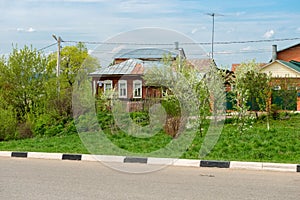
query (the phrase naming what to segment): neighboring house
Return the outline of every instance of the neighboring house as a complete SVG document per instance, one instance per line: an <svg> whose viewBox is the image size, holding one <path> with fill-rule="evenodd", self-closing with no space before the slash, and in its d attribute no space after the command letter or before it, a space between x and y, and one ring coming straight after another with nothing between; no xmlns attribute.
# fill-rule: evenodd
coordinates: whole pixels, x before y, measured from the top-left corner
<svg viewBox="0 0 300 200"><path fill-rule="evenodd" d="M272 103L279 105L282 109L287 110L295 110L300 111L300 50L300 44L294 45L279 51L277 49L277 45L272 45L272 58L271 62L263 66L260 72L266 73L270 73L272 77L271 85L273 89L272 96Z"/></svg>
<svg viewBox="0 0 300 200"><path fill-rule="evenodd" d="M141 49L136 49L132 50L124 49L117 53L114 58L112 65L98 70L90 74L92 78L93 90L94 95L100 94L108 90L114 89L117 93L120 100L128 102L128 109L129 111L142 109L143 101L149 99L162 98L162 93L161 88L146 86L142 76L151 68L163 66L162 59L167 56L174 61L179 57L182 59L186 59L183 49L176 49L172 51L154 48L143 48ZM203 73L207 73L212 63L210 59L194 59L192 60L187 60L188 63Z"/></svg>
<svg viewBox="0 0 300 200"><path fill-rule="evenodd" d="M277 45L273 45L273 59L274 61L274 57L275 58L279 60L287 61L288 62L293 60L296 61L300 62L300 43L298 44L296 44L287 48L283 49L279 51L277 49Z"/></svg>
<svg viewBox="0 0 300 200"><path fill-rule="evenodd" d="M272 104L277 104L281 109L288 110L295 110L300 111L300 44L295 45L279 51L277 49L277 45L272 45L272 60L268 63L260 63L260 71L263 73L271 74L271 78L272 94L271 100ZM232 64L232 71L234 72L241 64Z"/></svg>
<svg viewBox="0 0 300 200"><path fill-rule="evenodd" d="M272 103L279 105L282 109L287 110L295 110L300 111L300 62L294 61L293 60L288 62L281 60L275 60L269 63L262 67L261 72L264 73L271 74L272 79L271 84L273 90L272 95Z"/></svg>

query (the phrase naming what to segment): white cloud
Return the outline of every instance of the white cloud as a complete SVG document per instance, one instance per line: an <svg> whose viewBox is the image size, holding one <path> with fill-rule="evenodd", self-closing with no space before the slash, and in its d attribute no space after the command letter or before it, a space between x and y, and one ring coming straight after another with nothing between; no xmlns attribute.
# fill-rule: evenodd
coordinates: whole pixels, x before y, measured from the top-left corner
<svg viewBox="0 0 300 200"><path fill-rule="evenodd" d="M17 32L24 32L24 29L22 28L17 28Z"/></svg>
<svg viewBox="0 0 300 200"><path fill-rule="evenodd" d="M270 39L272 37L274 37L272 36L276 33L275 32L274 30L270 30L268 31L262 36L266 39Z"/></svg>
<svg viewBox="0 0 300 200"><path fill-rule="evenodd" d="M26 32L33 32L37 31L33 28L31 27L27 29Z"/></svg>
<svg viewBox="0 0 300 200"><path fill-rule="evenodd" d="M246 12L239 12L235 13L236 16L239 17L246 14Z"/></svg>
<svg viewBox="0 0 300 200"><path fill-rule="evenodd" d="M26 29L22 28L17 28L17 32L28 32L29 33L36 32L36 30L34 28L30 27Z"/></svg>
<svg viewBox="0 0 300 200"><path fill-rule="evenodd" d="M243 48L242 47L241 51L248 51L252 50L252 47L250 46L248 46Z"/></svg>
<svg viewBox="0 0 300 200"><path fill-rule="evenodd" d="M93 54L94 50L88 49L88 54L91 55Z"/></svg>

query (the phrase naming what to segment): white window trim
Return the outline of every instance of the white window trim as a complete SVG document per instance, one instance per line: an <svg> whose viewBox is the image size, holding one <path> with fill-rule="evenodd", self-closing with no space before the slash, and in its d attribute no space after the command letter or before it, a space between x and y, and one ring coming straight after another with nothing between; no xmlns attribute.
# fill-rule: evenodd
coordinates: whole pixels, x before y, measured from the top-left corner
<svg viewBox="0 0 300 200"><path fill-rule="evenodd" d="M142 98L143 93L142 90L142 81L140 80L134 80L133 83L133 98ZM139 83L140 85L140 96L135 96L135 92L136 88L135 89L135 84L136 84Z"/></svg>
<svg viewBox="0 0 300 200"><path fill-rule="evenodd" d="M97 91L96 92L97 88L96 80L93 80L93 95L95 95Z"/></svg>
<svg viewBox="0 0 300 200"><path fill-rule="evenodd" d="M277 85L273 87L273 91L274 90L276 91L281 90L281 86Z"/></svg>
<svg viewBox="0 0 300 200"><path fill-rule="evenodd" d="M127 80L120 80L119 79L118 84L119 98L127 98L128 91L127 84ZM121 84L125 84L125 95L121 95Z"/></svg>
<svg viewBox="0 0 300 200"><path fill-rule="evenodd" d="M105 93L107 89L106 85L107 87L107 84L111 84L111 91L113 88L113 84L112 80L105 80L104 83L104 91Z"/></svg>

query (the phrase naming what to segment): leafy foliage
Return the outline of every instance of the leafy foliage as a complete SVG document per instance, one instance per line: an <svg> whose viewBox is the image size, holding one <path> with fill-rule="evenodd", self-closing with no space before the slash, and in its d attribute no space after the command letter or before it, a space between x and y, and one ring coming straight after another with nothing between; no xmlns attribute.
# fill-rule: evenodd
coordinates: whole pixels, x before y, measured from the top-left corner
<svg viewBox="0 0 300 200"><path fill-rule="evenodd" d="M247 114L250 109L249 103L252 99L252 104L258 105L258 109L256 111L261 111L270 110L270 105L268 105L270 96L270 76L264 73L260 73L259 65L253 60L247 63L243 63L236 69L235 76L234 88L233 92L235 93L234 105L235 109L238 113L237 118L238 131L241 133L251 126L253 122L252 116ZM269 130L269 121L267 116L267 126Z"/></svg>
<svg viewBox="0 0 300 200"><path fill-rule="evenodd" d="M7 58L3 57L0 58L0 108L2 120L2 130L0 130L0 140L15 139L26 137L31 137L34 135L46 135L50 136L68 132L73 132L76 130L72 119L72 87L76 81L78 86L81 80L91 71L96 67L98 67L97 60L88 55L86 47L81 43L76 46L66 47L62 49L62 69L60 77L56 77L55 68L56 70L56 58L54 53L47 57L43 54L35 49L25 46L22 50L14 47L11 54Z"/></svg>
<svg viewBox="0 0 300 200"><path fill-rule="evenodd" d="M12 53L9 56L7 60L2 59L2 64L0 64L0 84L1 96L6 105L10 105L16 110L17 114L18 120L25 120L26 115L30 113L38 114L45 105L45 101L44 100L46 96L46 84L49 73L45 69L47 63L47 59L39 52L26 46L25 45L24 49L20 49L14 48Z"/></svg>

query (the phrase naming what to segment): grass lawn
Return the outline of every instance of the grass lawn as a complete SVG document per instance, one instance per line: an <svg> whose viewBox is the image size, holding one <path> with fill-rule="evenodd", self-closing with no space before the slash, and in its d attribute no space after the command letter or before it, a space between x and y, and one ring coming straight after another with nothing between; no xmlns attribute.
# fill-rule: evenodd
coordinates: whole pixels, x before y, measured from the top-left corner
<svg viewBox="0 0 300 200"><path fill-rule="evenodd" d="M260 121L256 122L253 127L241 134L236 131L236 127L231 124L225 124L223 131L217 143L212 151L203 159L216 160L258 161L269 162L292 163L300 163L300 115L293 115L290 119L282 120L271 120L271 130L267 131L265 121ZM41 152L79 153L89 154L88 151L77 134L49 137L38 137L29 139L10 141L0 142L0 151L18 151ZM142 139L133 137L123 133L113 134L106 133L108 139L119 148L138 153L145 153L153 151L163 147L170 142L172 138L163 133L159 133L152 137ZM199 152L203 138L198 133L190 146L180 158L198 159ZM98 154L109 154L109 150L106 150Z"/></svg>
<svg viewBox="0 0 300 200"><path fill-rule="evenodd" d="M75 134L70 135L57 136L49 137L38 137L27 139L19 140L15 140L3 142L0 142L0 150L3 151L12 151L35 152L46 152L55 153L53 152L60 153L89 153L84 146L81 141L79 135Z"/></svg>

